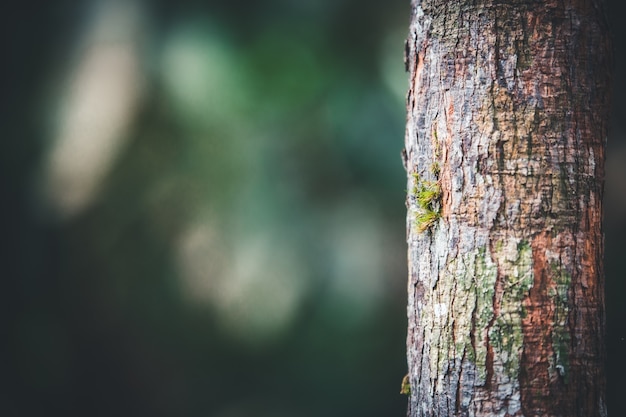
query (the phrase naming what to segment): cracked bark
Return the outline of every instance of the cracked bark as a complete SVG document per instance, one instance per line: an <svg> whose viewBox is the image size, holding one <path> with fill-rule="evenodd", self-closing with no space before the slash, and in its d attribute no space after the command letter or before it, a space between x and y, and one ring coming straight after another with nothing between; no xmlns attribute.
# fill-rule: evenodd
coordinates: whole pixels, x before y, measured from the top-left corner
<svg viewBox="0 0 626 417"><path fill-rule="evenodd" d="M600 0L482 1L413 0L411 27L406 46L406 64L410 79L404 159L408 174L407 235L409 260L407 353L410 383L409 416L605 416L603 243L601 219L605 140L607 135L610 64L609 44ZM435 202L419 190L432 189L423 184L437 184L440 191Z"/></svg>

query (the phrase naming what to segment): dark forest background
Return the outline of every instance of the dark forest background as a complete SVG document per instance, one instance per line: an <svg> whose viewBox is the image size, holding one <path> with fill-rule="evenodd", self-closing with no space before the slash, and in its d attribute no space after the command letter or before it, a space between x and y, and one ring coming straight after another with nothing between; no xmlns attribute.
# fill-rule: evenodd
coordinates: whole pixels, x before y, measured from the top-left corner
<svg viewBox="0 0 626 417"><path fill-rule="evenodd" d="M339 0L89 1L6 1L2 11L1 112L0 192L1 274L0 416L303 416L404 416L407 399L398 392L405 372L405 177L400 158L404 135L406 78L402 60L410 9L408 0L374 1ZM608 144L605 200L608 374L608 405L610 416L626 415L626 255L626 111L624 5L616 0L608 2L616 52L612 128Z"/></svg>

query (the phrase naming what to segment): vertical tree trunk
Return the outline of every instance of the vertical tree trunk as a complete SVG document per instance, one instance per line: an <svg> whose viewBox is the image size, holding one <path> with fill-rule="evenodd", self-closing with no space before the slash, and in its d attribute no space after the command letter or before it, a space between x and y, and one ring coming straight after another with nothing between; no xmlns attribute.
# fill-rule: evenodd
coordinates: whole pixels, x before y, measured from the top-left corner
<svg viewBox="0 0 626 417"><path fill-rule="evenodd" d="M410 391L409 416L605 416L602 196L604 173L604 147L607 134L610 63L609 43L599 0L508 1L488 0L413 0L411 29L407 44L407 66L410 74L405 159L408 174L407 219L409 255L408 356Z"/></svg>

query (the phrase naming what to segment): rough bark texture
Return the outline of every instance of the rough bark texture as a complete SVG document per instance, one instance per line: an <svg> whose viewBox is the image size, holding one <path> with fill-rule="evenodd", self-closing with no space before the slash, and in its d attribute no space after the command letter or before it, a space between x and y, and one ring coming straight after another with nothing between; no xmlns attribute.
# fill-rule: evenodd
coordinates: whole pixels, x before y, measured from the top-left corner
<svg viewBox="0 0 626 417"><path fill-rule="evenodd" d="M603 240L601 219L605 140L607 135L610 61L609 44L599 1L587 0L533 1L483 1L413 0L411 30L406 48L410 85L404 159L408 174L407 216L409 265L408 360L410 385L409 416L605 416Z"/></svg>

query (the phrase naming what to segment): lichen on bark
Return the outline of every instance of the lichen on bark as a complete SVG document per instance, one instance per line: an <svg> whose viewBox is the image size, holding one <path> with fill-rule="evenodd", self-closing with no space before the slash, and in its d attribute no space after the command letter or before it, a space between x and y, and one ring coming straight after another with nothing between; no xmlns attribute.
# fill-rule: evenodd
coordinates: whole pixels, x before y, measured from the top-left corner
<svg viewBox="0 0 626 417"><path fill-rule="evenodd" d="M497 374L505 374L509 381L516 381L519 373L520 360L523 347L523 335L522 320L525 313L522 302L533 285L532 256L532 251L527 241L510 240L502 245L495 245L500 247L500 251L495 251L500 271L501 281L494 302L497 307L497 316L488 329L489 343L493 350L493 367L501 367Z"/></svg>

